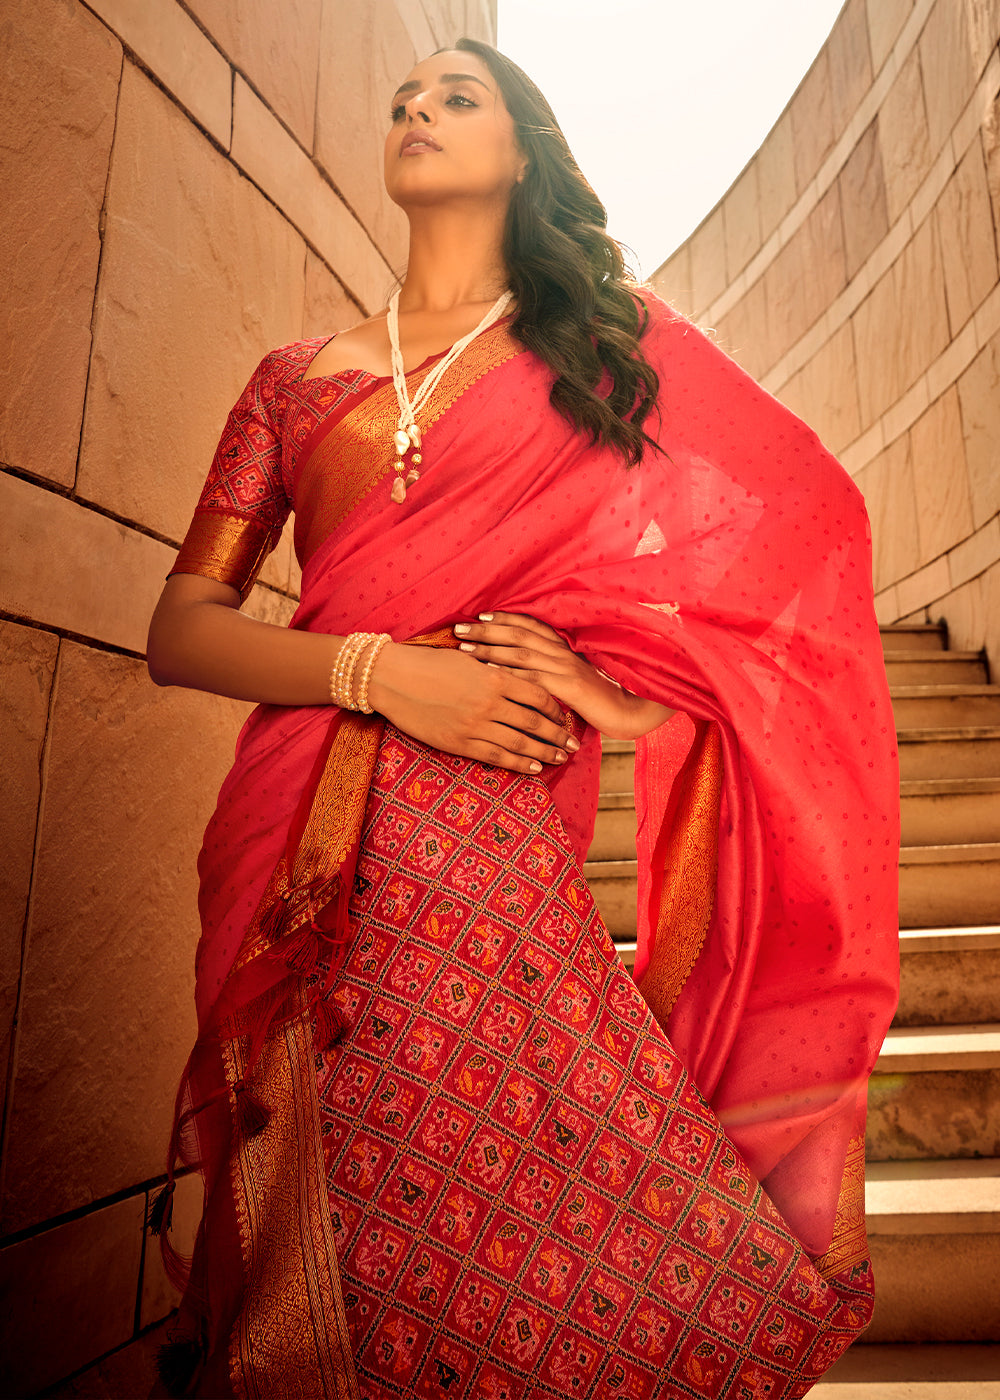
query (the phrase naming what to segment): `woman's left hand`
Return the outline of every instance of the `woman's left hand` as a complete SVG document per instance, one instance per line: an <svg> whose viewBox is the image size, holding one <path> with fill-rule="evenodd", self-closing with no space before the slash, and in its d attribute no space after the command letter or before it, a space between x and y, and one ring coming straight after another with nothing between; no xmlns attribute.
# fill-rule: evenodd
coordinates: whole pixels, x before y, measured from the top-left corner
<svg viewBox="0 0 1000 1400"><path fill-rule="evenodd" d="M458 624L453 628L463 650L482 662L504 667L518 677L538 684L610 739L634 739L665 722L675 711L657 703L633 695L599 672L591 663L571 650L554 629L529 616L498 612L481 614L478 623Z"/></svg>

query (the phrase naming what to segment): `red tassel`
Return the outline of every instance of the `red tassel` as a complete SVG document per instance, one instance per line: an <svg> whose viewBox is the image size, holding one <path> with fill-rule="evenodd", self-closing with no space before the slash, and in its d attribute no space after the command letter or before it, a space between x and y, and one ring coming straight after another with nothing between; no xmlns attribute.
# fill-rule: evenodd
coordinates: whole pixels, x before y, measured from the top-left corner
<svg viewBox="0 0 1000 1400"><path fill-rule="evenodd" d="M342 1039L350 1025L343 1011L332 998L325 998L316 1002L314 1006L315 1021L314 1048L321 1050L327 1050Z"/></svg>
<svg viewBox="0 0 1000 1400"><path fill-rule="evenodd" d="M235 1090L236 1095L237 1119L242 1136L246 1139L254 1138L261 1133L268 1124L270 1115L268 1111L252 1093L245 1081L240 1081Z"/></svg>
<svg viewBox="0 0 1000 1400"><path fill-rule="evenodd" d="M280 937L287 915L291 891L286 890L277 897L276 901L261 920L260 927L261 936L269 942L273 942Z"/></svg>
<svg viewBox="0 0 1000 1400"><path fill-rule="evenodd" d="M298 933L284 940L280 946L280 953L288 967L304 977L315 971L319 955L318 938L315 932L307 925Z"/></svg>
<svg viewBox="0 0 1000 1400"><path fill-rule="evenodd" d="M175 1182L171 1179L155 1197L150 1206L147 1217L146 1226L150 1234L156 1236L161 1236L164 1231L169 1231L172 1226L173 1201L175 1189Z"/></svg>

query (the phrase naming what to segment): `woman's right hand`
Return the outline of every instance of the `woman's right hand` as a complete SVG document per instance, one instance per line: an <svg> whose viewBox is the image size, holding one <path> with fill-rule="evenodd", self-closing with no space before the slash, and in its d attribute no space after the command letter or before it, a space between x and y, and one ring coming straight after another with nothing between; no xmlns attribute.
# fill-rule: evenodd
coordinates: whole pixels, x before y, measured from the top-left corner
<svg viewBox="0 0 1000 1400"><path fill-rule="evenodd" d="M371 705L404 733L444 752L474 759L515 772L541 772L543 764L562 764L580 745L562 725L562 709L542 686L514 677L502 667L488 666L454 650L389 643L382 648L373 668L368 692Z"/></svg>

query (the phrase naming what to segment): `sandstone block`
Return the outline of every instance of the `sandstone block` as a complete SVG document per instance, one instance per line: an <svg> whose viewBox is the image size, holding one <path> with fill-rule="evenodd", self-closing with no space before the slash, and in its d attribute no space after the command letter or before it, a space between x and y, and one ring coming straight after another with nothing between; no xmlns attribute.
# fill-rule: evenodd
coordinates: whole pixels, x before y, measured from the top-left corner
<svg viewBox="0 0 1000 1400"><path fill-rule="evenodd" d="M857 392L857 375L850 322L843 325L821 348L815 356L781 389L779 397L814 429L828 448L836 454L861 432Z"/></svg>
<svg viewBox="0 0 1000 1400"><path fill-rule="evenodd" d="M1000 516L994 516L986 525L951 550L949 554L950 579L953 587L957 587L984 572L1000 559Z"/></svg>
<svg viewBox="0 0 1000 1400"><path fill-rule="evenodd" d="M868 0L867 16L873 73L877 74L888 56L913 7L914 0Z"/></svg>
<svg viewBox="0 0 1000 1400"><path fill-rule="evenodd" d="M0 550L0 611L143 654L149 621L164 579L175 557L173 549L60 495L0 471L0 512L5 524L4 550Z"/></svg>
<svg viewBox="0 0 1000 1400"><path fill-rule="evenodd" d="M870 463L856 479L864 494L873 534L873 565L876 591L884 591L912 573L919 566L918 532L915 491L909 438L907 434L892 444Z"/></svg>
<svg viewBox="0 0 1000 1400"><path fill-rule="evenodd" d="M845 164L838 178L843 212L846 270L848 280L852 279L888 232L888 220L885 185L876 122L872 122L863 134Z"/></svg>
<svg viewBox="0 0 1000 1400"><path fill-rule="evenodd" d="M303 338L326 336L348 329L364 317L358 306L347 294L343 286L329 268L310 248L306 250L306 259L303 328Z"/></svg>
<svg viewBox="0 0 1000 1400"><path fill-rule="evenodd" d="M395 0L395 7L400 22L408 35L415 54L423 57L434 51L439 46L431 24L431 17L419 0ZM471 26L463 31L471 36L482 38L491 43L495 42L495 24L492 16L488 16L488 25L479 28ZM456 36L450 35L449 42Z"/></svg>
<svg viewBox="0 0 1000 1400"><path fill-rule="evenodd" d="M831 101L835 140L843 133L872 82L872 71L868 30L866 0L849 0L839 16L828 41Z"/></svg>
<svg viewBox="0 0 1000 1400"><path fill-rule="evenodd" d="M911 429L912 456L920 548L920 562L924 563L942 554L966 538L973 530L958 393L954 386L933 404Z"/></svg>
<svg viewBox="0 0 1000 1400"><path fill-rule="evenodd" d="M179 543L185 533L227 413L257 362L267 350L300 337L304 281L303 241L282 216L215 151L177 106L130 64L125 67L112 169L94 348L78 483L78 494ZM148 177L151 162L160 172L156 181Z"/></svg>
<svg viewBox="0 0 1000 1400"><path fill-rule="evenodd" d="M1000 561L994 561L984 571L953 590L947 597L942 607L942 614L947 617L951 644L957 648L974 650L985 647L991 668L991 674L995 676L1000 665Z"/></svg>
<svg viewBox="0 0 1000 1400"><path fill-rule="evenodd" d="M727 194L723 204L726 246L727 279L731 282L761 248L760 213L760 198L758 184L758 170L756 162L752 161Z"/></svg>
<svg viewBox="0 0 1000 1400"><path fill-rule="evenodd" d="M0 620L0 769L4 776L4 798L0 806L0 850L4 851L0 871L0 1065L7 1066L21 970L22 942L30 883L41 786L40 777L52 683L59 643L53 634ZM0 1116L6 1096L6 1074L0 1087Z"/></svg>
<svg viewBox="0 0 1000 1400"><path fill-rule="evenodd" d="M983 349L958 381L974 527L978 528L1000 510L1000 369L1000 334L997 334Z"/></svg>
<svg viewBox="0 0 1000 1400"><path fill-rule="evenodd" d="M189 7L234 64L256 88L264 100L297 137L306 150L313 150L319 40L322 0L284 0L277 11L272 0L191 0Z"/></svg>
<svg viewBox="0 0 1000 1400"><path fill-rule="evenodd" d="M776 358L791 348L820 317L846 284L847 279L839 184L833 184L768 267L764 278L771 346Z"/></svg>
<svg viewBox="0 0 1000 1400"><path fill-rule="evenodd" d="M968 30L973 71L977 77L981 73L994 50L1000 37L1000 0L965 0L965 11Z"/></svg>
<svg viewBox="0 0 1000 1400"><path fill-rule="evenodd" d="M141 1193L0 1250L0 1353L4 1355L5 1391L11 1395L32 1395L115 1347L123 1345L132 1335L140 1264L145 1195Z"/></svg>
<svg viewBox="0 0 1000 1400"><path fill-rule="evenodd" d="M859 375L859 395L863 428L868 426L898 401L946 348L950 336L939 247L934 220L927 220L855 313L854 326Z"/></svg>
<svg viewBox="0 0 1000 1400"><path fill-rule="evenodd" d="M946 615L941 602L949 592L950 586L946 558L939 558L897 583L897 595L900 609L905 617L922 608L934 608L934 616Z"/></svg>
<svg viewBox="0 0 1000 1400"><path fill-rule="evenodd" d="M391 96L417 61L438 46L432 43L418 53L391 0L376 0L366 5L327 6L324 12L319 55L320 73L315 153L392 268L403 268L407 249L407 227L402 211L389 200L383 185L383 150ZM443 43L465 31L455 30Z"/></svg>
<svg viewBox="0 0 1000 1400"><path fill-rule="evenodd" d="M369 313L384 305L394 278L368 234L311 161L240 77L235 82L232 157L258 187L267 194L326 260L336 268L349 291Z"/></svg>
<svg viewBox="0 0 1000 1400"><path fill-rule="evenodd" d="M4 266L5 324L0 346L0 461L69 487L74 483L91 345L91 321L101 248L99 222L115 125L115 111L121 66L121 46L84 7L69 0L13 0L0 17L0 51L3 55L0 107L4 132L17 134L3 143L4 208L0 229L0 263Z"/></svg>
<svg viewBox="0 0 1000 1400"><path fill-rule="evenodd" d="M981 142L977 134L942 193L936 208L945 279L951 334L955 336L997 282L998 272L996 241Z"/></svg>
<svg viewBox="0 0 1000 1400"><path fill-rule="evenodd" d="M791 101L790 112L794 149L794 161L797 193L801 193L816 175L822 162L833 146L835 136L828 46L824 46L803 80Z"/></svg>
<svg viewBox="0 0 1000 1400"><path fill-rule="evenodd" d="M988 186L993 212L994 228L1000 227L1000 95L998 95L986 111L981 129L981 136L986 164Z"/></svg>
<svg viewBox="0 0 1000 1400"><path fill-rule="evenodd" d="M650 282L656 292L685 315L692 317L695 313L691 268L690 245L686 241L653 275Z"/></svg>
<svg viewBox="0 0 1000 1400"><path fill-rule="evenodd" d="M930 139L925 109L918 50L914 49L904 63L879 111L878 128L883 170L885 174L888 216L890 225L895 223L930 170L935 152Z"/></svg>
<svg viewBox="0 0 1000 1400"><path fill-rule="evenodd" d="M932 154L936 155L946 141L959 114L971 95L978 74L974 73L964 4L956 4L951 0L937 0L923 29L918 45Z"/></svg>
<svg viewBox="0 0 1000 1400"><path fill-rule="evenodd" d="M764 279L760 278L752 284L746 293L718 322L717 329L720 345L754 377L760 379L773 364L776 356L771 344Z"/></svg>
<svg viewBox="0 0 1000 1400"><path fill-rule="evenodd" d="M758 166L758 178L761 206L761 234L764 241L777 228L797 199L794 145L790 112L786 111L775 125L758 151L755 160Z"/></svg>
<svg viewBox="0 0 1000 1400"><path fill-rule="evenodd" d="M691 260L692 299L698 315L703 315L727 286L725 235L722 206L720 204L704 221L689 240Z"/></svg>
<svg viewBox="0 0 1000 1400"><path fill-rule="evenodd" d="M2 1210L4 1231L15 1231L148 1180L162 1172L177 1080L194 1035L193 962L198 929L195 861L203 830L231 755L243 705L193 692L153 687L141 662L63 641L48 740L48 761L26 956Z"/></svg>
<svg viewBox="0 0 1000 1400"><path fill-rule="evenodd" d="M139 6L132 0L94 0L91 7L191 114L225 149L229 146L231 131L232 74L228 62L175 0L146 0Z"/></svg>

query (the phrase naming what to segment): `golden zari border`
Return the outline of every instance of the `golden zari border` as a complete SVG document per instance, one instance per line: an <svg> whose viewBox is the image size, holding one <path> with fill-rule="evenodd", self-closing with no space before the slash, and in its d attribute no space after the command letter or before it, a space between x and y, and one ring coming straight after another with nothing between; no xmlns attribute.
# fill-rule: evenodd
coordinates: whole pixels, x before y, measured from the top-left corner
<svg viewBox="0 0 1000 1400"><path fill-rule="evenodd" d="M827 1279L869 1259L869 1255L865 1218L865 1140L863 1132L851 1139L847 1151L837 1208L832 1243L827 1252L814 1261L817 1271Z"/></svg>
<svg viewBox="0 0 1000 1400"><path fill-rule="evenodd" d="M247 597L267 556L276 543L280 533L257 519L212 509L197 508L170 574L189 573L217 580L237 589L242 602Z"/></svg>
<svg viewBox="0 0 1000 1400"><path fill-rule="evenodd" d="M658 907L653 914L654 936L649 965L638 986L641 994L662 1027L702 949L714 905L718 862L718 838L723 772L721 736L717 725L704 720L697 724L694 741L672 787L657 854L662 876Z"/></svg>
<svg viewBox="0 0 1000 1400"><path fill-rule="evenodd" d="M395 468L397 458L393 438L400 412L394 387L391 382L376 390L325 435L301 467L296 489L296 552L303 566L329 534L356 508L374 486ZM424 469L433 470L434 438L428 440L428 430L479 378L523 352L524 347L514 339L506 325L495 325L477 337L447 371L420 413L420 426L424 435L422 450ZM411 399L433 366L411 372L406 377Z"/></svg>
<svg viewBox="0 0 1000 1400"><path fill-rule="evenodd" d="M261 1133L247 1139L233 1127L237 1148L231 1163L234 1202L244 1262L244 1302L231 1333L229 1359L233 1393L242 1400L359 1400L360 1392L354 1366L328 1203L324 1150L318 1128L319 1117L311 1029L305 1012L270 1032L249 1080L255 1095L269 1111L268 1123ZM247 1073L244 1045L235 1040L224 1047L228 1077L233 1085Z"/></svg>

